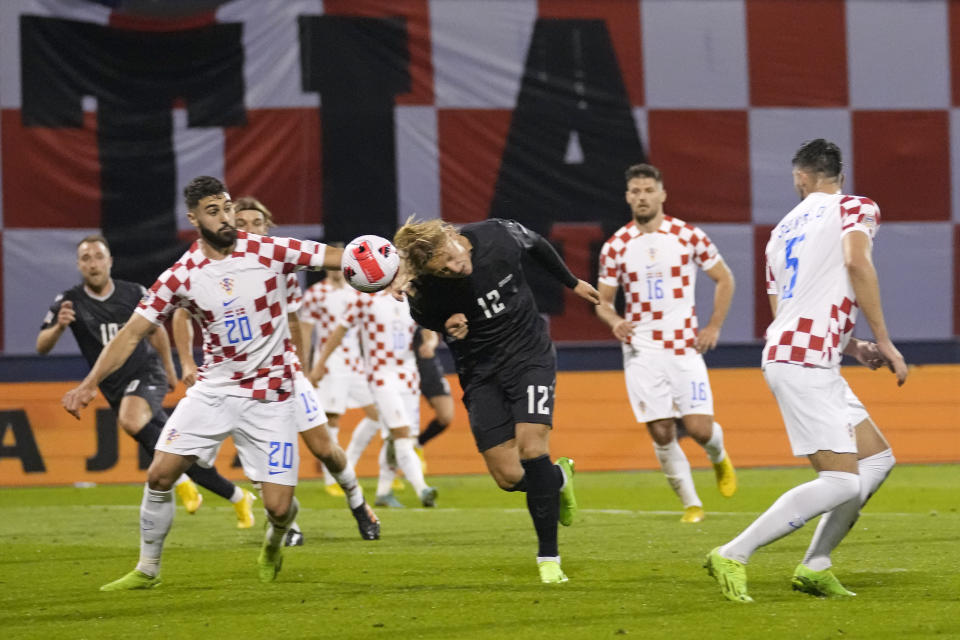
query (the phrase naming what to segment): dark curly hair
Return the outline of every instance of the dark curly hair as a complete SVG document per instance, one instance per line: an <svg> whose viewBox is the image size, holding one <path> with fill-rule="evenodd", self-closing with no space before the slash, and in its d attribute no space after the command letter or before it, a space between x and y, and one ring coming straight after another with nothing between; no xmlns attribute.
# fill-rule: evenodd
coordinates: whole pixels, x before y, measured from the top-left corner
<svg viewBox="0 0 960 640"><path fill-rule="evenodd" d="M208 176L200 176L193 179L184 189L184 198L188 209L193 210L203 198L210 196L219 195L227 192L227 188L221 181L216 178Z"/></svg>

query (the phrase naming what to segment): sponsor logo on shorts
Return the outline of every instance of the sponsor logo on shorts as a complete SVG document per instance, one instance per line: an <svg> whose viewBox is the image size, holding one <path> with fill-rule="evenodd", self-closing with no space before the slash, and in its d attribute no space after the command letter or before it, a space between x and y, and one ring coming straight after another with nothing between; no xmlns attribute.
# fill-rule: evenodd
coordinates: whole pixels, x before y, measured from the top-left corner
<svg viewBox="0 0 960 640"><path fill-rule="evenodd" d="M170 444L180 436L180 433L174 428L169 430L166 437L165 442L166 446Z"/></svg>
<svg viewBox="0 0 960 640"><path fill-rule="evenodd" d="M269 470L268 473L271 476L279 474L284 473L287 471L285 470Z"/></svg>
<svg viewBox="0 0 960 640"><path fill-rule="evenodd" d="M124 394L129 394L134 392L138 388L140 381L139 379L135 379L129 382L127 386Z"/></svg>

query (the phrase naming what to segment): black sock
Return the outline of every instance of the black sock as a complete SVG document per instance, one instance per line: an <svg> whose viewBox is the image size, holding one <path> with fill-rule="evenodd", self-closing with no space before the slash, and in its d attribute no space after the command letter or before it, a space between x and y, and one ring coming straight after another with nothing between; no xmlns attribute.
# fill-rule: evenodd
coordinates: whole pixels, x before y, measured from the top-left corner
<svg viewBox="0 0 960 640"><path fill-rule="evenodd" d="M137 434L133 436L135 440L139 442L141 446L149 455L152 460L156 445L159 439L165 420L160 420L155 416L152 420L145 425Z"/></svg>
<svg viewBox="0 0 960 640"><path fill-rule="evenodd" d="M449 425L441 423L438 419L434 418L428 425L426 429L418 435L418 441L421 446L425 445L430 440L442 433Z"/></svg>
<svg viewBox="0 0 960 640"><path fill-rule="evenodd" d="M186 474L199 485L228 500L232 497L236 488L232 482L220 475L218 471L214 468L204 468L196 464L194 464L186 470Z"/></svg>
<svg viewBox="0 0 960 640"><path fill-rule="evenodd" d="M562 473L550 460L547 454L533 459L521 460L527 484L527 505L534 524L539 544L538 557L554 557L559 555L557 534L559 506L559 490L562 484Z"/></svg>
<svg viewBox="0 0 960 640"><path fill-rule="evenodd" d="M504 490L510 492L527 492L527 485L526 476L524 475L517 483L510 487Z"/></svg>

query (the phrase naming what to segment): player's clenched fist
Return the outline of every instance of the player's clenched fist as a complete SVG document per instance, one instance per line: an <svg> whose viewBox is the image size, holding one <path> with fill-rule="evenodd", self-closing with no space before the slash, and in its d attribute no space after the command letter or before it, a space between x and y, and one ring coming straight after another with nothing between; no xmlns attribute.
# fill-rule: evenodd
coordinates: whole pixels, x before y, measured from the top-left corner
<svg viewBox="0 0 960 640"><path fill-rule="evenodd" d="M466 316L462 313L457 313L449 317L444 325L447 335L459 340L465 338L468 333L468 325Z"/></svg>

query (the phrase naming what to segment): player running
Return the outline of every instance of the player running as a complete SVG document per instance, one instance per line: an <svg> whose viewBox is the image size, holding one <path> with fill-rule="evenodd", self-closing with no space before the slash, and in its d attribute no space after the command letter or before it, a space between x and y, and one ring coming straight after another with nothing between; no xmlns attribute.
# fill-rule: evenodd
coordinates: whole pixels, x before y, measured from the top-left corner
<svg viewBox="0 0 960 640"><path fill-rule="evenodd" d="M889 475L895 462L890 446L840 373L842 354L849 354L870 368L886 365L903 385L909 372L903 358L889 337L880 300L878 278L870 255L880 216L879 206L867 197L844 195L841 153L838 146L821 138L803 144L792 159L794 186L802 201L774 228L766 248L767 291L774 318L767 330L763 356L763 373L779 405L793 453L808 458L819 477L786 492L737 537L708 553L704 567L717 581L724 596L733 602L752 603L747 588L745 565L755 550L798 530L811 519L823 513L803 561L795 568L792 588L819 596L853 596L830 571L832 551L850 531L861 509ZM859 308L863 313L876 339L876 344L851 338Z"/></svg>
<svg viewBox="0 0 960 640"><path fill-rule="evenodd" d="M37 351L42 354L50 353L68 326L91 368L104 347L124 325L147 290L140 285L111 277L112 256L106 239L100 235L91 235L82 239L77 246L77 266L83 279L82 283L58 295L45 318L36 343ZM152 459L157 442L167 417L162 405L165 394L174 388L177 378L171 354L169 339L164 327L158 326L147 339L138 343L130 357L123 366L100 382L99 389L110 405L122 430L135 439ZM173 484L189 515L195 513L204 500L191 479L234 504L238 528L250 528L254 523L252 504L255 496L221 476L215 469L192 465Z"/></svg>

